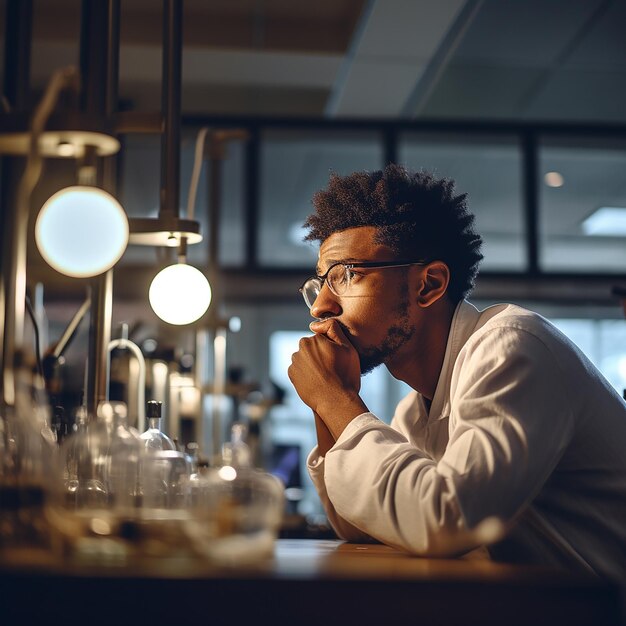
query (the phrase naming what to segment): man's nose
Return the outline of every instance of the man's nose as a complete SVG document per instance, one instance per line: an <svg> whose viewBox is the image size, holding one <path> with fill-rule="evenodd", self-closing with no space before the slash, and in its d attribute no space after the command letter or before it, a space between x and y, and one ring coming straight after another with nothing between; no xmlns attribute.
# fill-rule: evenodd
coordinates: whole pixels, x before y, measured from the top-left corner
<svg viewBox="0 0 626 626"><path fill-rule="evenodd" d="M331 291L325 282L310 310L312 317L319 319L336 316L340 314L342 310L336 296Z"/></svg>

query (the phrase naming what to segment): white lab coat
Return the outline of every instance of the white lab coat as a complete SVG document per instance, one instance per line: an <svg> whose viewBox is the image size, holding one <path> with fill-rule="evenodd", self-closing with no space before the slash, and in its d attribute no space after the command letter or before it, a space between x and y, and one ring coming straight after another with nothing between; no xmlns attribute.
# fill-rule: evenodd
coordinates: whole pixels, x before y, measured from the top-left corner
<svg viewBox="0 0 626 626"><path fill-rule="evenodd" d="M306 463L332 525L342 538L354 541L374 539L419 555L452 556L486 543L496 560L548 564L587 570L626 581L626 404L577 347L541 316L513 305L496 305L481 312L464 300L454 313L443 365L429 412L419 392L412 392L400 402L390 426L369 412L355 417L323 459L314 448Z"/></svg>

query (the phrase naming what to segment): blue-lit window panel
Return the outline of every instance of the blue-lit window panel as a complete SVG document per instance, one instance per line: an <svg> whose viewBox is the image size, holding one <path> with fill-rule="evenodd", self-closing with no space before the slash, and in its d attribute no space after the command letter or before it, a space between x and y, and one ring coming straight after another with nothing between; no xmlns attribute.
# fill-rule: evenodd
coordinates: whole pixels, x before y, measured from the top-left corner
<svg viewBox="0 0 626 626"><path fill-rule="evenodd" d="M626 141L612 138L601 139L545 137L540 143L538 167L540 230L540 268L546 271L586 273L626 273L626 232L620 230L619 222L608 223L604 234L586 234L585 221L603 207L621 208L622 220L626 214Z"/></svg>
<svg viewBox="0 0 626 626"><path fill-rule="evenodd" d="M600 369L607 379L621 395L626 389L626 320L600 320L598 323L600 329L599 333L600 337Z"/></svg>
<svg viewBox="0 0 626 626"><path fill-rule="evenodd" d="M585 355L593 362L596 367L600 367L601 357L601 350L599 342L599 329L594 320L586 319L561 319L557 318L551 320L554 325L574 343L578 346Z"/></svg>
<svg viewBox="0 0 626 626"><path fill-rule="evenodd" d="M153 135L127 135L123 145L121 181L119 197L129 217L157 217L159 210L159 197L161 169L161 138ZM228 144L221 166L222 173L221 178L218 253L220 264L227 266L243 265L245 255L244 206L244 147L241 143L233 142ZM209 218L209 190L208 186L209 162L205 159L202 166L193 209L193 219L199 222L203 241L188 248L188 260L192 263L202 265L208 262ZM180 192L179 213L181 217L188 217L188 200L195 155L197 131L188 129L182 135L180 157ZM152 263L157 257L157 253L153 247L130 245L121 262L130 263Z"/></svg>
<svg viewBox="0 0 626 626"><path fill-rule="evenodd" d="M580 348L583 353L591 360L617 392L621 395L626 388L626 320L620 319L570 319L552 318L551 321Z"/></svg>
<svg viewBox="0 0 626 626"><path fill-rule="evenodd" d="M345 175L355 171L380 169L383 162L383 149L379 134L356 132L341 132L268 130L262 134L261 155L260 204L258 243L258 257L261 265L279 267L311 267L316 263L318 245L301 242L304 235L302 225L307 216L313 211L311 200L315 192L326 187L331 173Z"/></svg>
<svg viewBox="0 0 626 626"><path fill-rule="evenodd" d="M483 249L484 259L481 266L483 270L504 271L524 271L527 267L522 186L522 157L518 139L514 136L472 135L449 135L426 133L406 133L400 137L398 149L398 162L410 169L431 171L438 177L453 178L457 193L467 193L469 209L476 215L476 228L483 238Z"/></svg>

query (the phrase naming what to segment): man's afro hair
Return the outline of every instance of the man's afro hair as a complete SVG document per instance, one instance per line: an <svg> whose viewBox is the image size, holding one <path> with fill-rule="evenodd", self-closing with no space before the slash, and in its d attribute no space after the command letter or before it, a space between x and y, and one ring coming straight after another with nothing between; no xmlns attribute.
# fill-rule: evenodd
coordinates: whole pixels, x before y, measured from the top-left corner
<svg viewBox="0 0 626 626"><path fill-rule="evenodd" d="M455 195L454 181L445 178L439 179L426 171L410 172L397 164L390 164L383 170L371 172L356 172L346 176L332 174L327 188L314 194L313 201L315 212L308 217L304 225L309 231L304 240L323 242L334 233L351 228L374 225L378 230L376 241L393 249L401 260L412 261L423 260L430 261L439 260L445 262L451 273L447 294L456 303L472 290L482 256L481 251L482 239L474 230L474 215L467 209L466 194Z"/></svg>

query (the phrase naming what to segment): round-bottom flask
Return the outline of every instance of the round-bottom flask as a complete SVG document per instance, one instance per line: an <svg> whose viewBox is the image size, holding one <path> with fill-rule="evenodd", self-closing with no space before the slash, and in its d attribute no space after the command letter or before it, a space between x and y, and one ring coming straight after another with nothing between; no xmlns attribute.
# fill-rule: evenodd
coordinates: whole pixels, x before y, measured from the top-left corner
<svg viewBox="0 0 626 626"><path fill-rule="evenodd" d="M158 401L148 401L146 411L146 417L148 421L148 429L140 436L144 446L145 454L143 458L142 476L141 480L142 484L143 506L148 509L179 508L185 506L188 486L189 467L184 455L176 449L175 443L161 431L161 411L162 403Z"/></svg>

